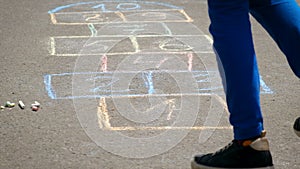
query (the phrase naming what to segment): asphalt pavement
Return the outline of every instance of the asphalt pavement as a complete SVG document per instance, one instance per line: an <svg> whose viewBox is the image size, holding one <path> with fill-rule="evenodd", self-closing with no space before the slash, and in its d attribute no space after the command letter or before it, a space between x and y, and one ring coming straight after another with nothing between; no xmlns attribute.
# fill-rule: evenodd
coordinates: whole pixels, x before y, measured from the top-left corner
<svg viewBox="0 0 300 169"><path fill-rule="evenodd" d="M190 160L194 154L212 152L224 146L232 140L232 129L229 123L222 89L213 52L211 48L212 39L208 31L209 23L206 0L184 0L180 1L170 0L153 1L101 0L97 1L77 0L53 1L37 0L11 1L0 0L0 35L1 39L0 44L0 105L4 106L7 101L16 103L15 107L0 109L0 169L56 168L113 169L119 168L126 169L185 169L190 168ZM255 47L261 75L261 102L265 124L275 167L279 169L300 169L300 139L293 132L292 126L295 119L300 116L299 94L300 82L292 72L284 56L263 28L251 17ZM41 104L37 111L32 111L31 106L36 101ZM20 99L26 107L22 110L17 104Z"/></svg>

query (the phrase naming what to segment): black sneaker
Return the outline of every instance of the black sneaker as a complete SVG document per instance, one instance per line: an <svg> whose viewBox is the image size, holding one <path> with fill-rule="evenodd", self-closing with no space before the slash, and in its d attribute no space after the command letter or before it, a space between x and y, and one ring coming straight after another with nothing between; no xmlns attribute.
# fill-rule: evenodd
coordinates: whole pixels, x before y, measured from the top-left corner
<svg viewBox="0 0 300 169"><path fill-rule="evenodd" d="M300 117L299 117L295 120L294 125L293 127L296 134L296 135L300 137Z"/></svg>
<svg viewBox="0 0 300 169"><path fill-rule="evenodd" d="M252 141L253 140L240 141L234 140L225 147L217 152L204 155L195 156L191 164L192 169L237 169L235 168L251 169L255 168L260 169L274 169L272 161L272 157L269 148L269 144L267 139L263 136Z"/></svg>

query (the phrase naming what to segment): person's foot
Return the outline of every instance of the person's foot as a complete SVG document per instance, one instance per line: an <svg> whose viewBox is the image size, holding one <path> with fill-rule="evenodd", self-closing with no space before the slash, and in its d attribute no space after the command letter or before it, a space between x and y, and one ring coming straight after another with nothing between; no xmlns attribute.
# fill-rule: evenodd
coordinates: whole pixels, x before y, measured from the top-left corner
<svg viewBox="0 0 300 169"><path fill-rule="evenodd" d="M298 137L300 137L300 117L299 117L295 120L294 125L293 127L295 132Z"/></svg>
<svg viewBox="0 0 300 169"><path fill-rule="evenodd" d="M269 149L269 145L268 141L265 137L265 132L261 137L253 140L249 140L241 141L234 140L225 147L217 152L204 155L195 156L191 164L192 169L224 169L243 168L254 169L252 168L262 169L264 168L273 169L272 157Z"/></svg>

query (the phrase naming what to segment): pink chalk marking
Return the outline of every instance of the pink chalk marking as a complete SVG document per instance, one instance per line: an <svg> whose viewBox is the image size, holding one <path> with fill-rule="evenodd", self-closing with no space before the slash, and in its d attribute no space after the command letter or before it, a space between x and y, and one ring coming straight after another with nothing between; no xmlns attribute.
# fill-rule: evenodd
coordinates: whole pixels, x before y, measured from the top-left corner
<svg viewBox="0 0 300 169"><path fill-rule="evenodd" d="M135 64L140 63L142 59L141 60L141 56L140 56L136 59L135 59L133 63Z"/></svg>
<svg viewBox="0 0 300 169"><path fill-rule="evenodd" d="M192 66L193 58L193 54L192 53L188 53L187 55L188 59L188 70L191 71L192 71Z"/></svg>
<svg viewBox="0 0 300 169"><path fill-rule="evenodd" d="M156 66L156 68L159 68L164 62L168 60L168 58L163 58L165 59L161 60L160 61Z"/></svg>
<svg viewBox="0 0 300 169"><path fill-rule="evenodd" d="M103 72L107 72L107 56L105 55L104 54L101 58L101 71Z"/></svg>

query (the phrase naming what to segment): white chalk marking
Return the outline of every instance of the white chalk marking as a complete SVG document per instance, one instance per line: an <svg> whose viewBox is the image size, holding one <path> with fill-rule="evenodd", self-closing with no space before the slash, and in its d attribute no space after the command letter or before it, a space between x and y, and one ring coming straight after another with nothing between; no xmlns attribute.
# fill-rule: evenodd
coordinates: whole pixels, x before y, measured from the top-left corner
<svg viewBox="0 0 300 169"><path fill-rule="evenodd" d="M171 100L167 100L167 104L169 105L169 112L167 118L167 120L170 120L173 112L176 107L175 104L175 99L169 99Z"/></svg>
<svg viewBox="0 0 300 169"><path fill-rule="evenodd" d="M193 53L189 52L187 55L188 59L188 70L191 71L192 71L193 57Z"/></svg>
<svg viewBox="0 0 300 169"><path fill-rule="evenodd" d="M127 127L114 127L108 128L108 130L119 131L127 131L144 130L209 130L213 129L220 130L232 130L232 127L230 126L219 126L215 127L205 126L200 126L186 127L170 126L152 127L133 127L129 126Z"/></svg>
<svg viewBox="0 0 300 169"><path fill-rule="evenodd" d="M55 45L55 38L54 37L50 37L50 55L55 55L56 53L56 51L55 48L56 50Z"/></svg>

